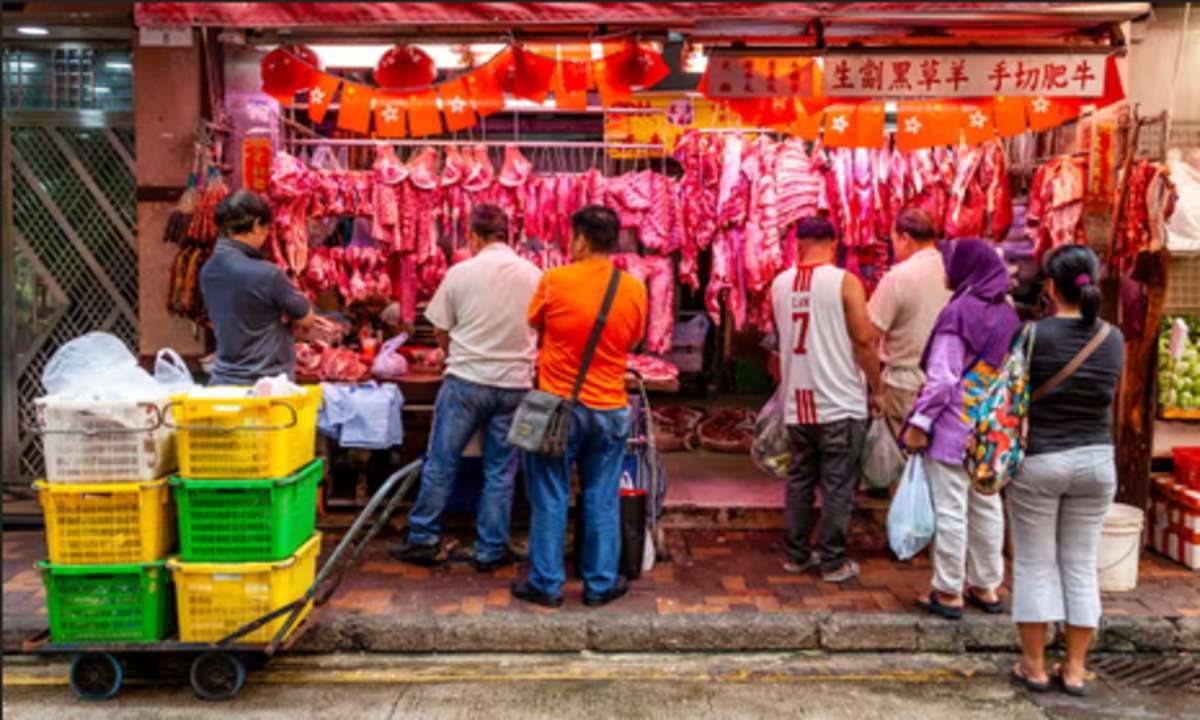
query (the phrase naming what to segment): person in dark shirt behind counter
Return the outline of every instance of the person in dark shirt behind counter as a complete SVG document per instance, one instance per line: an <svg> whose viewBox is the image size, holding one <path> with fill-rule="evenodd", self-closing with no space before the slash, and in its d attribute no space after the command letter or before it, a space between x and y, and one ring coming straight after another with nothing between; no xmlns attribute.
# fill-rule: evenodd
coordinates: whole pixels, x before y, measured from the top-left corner
<svg viewBox="0 0 1200 720"><path fill-rule="evenodd" d="M205 263L200 275L200 287L216 339L216 357L210 376L210 385L252 385L259 379L283 374L295 379L295 351L291 326L332 331L333 322L316 315L308 298L294 286L282 269L265 258L260 252L270 235L272 213L266 200L251 191L239 190L229 195L216 206L215 219L221 233L212 257Z"/></svg>

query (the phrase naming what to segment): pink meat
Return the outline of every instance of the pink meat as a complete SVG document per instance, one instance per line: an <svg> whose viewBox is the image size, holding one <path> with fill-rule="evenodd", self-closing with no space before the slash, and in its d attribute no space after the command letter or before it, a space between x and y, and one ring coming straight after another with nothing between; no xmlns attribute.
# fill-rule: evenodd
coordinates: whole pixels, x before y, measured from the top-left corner
<svg viewBox="0 0 1200 720"><path fill-rule="evenodd" d="M525 158L516 146L506 146L503 163L497 182L506 187L513 188L522 186L528 181L532 174L533 167L531 162Z"/></svg>
<svg viewBox="0 0 1200 720"><path fill-rule="evenodd" d="M777 204L777 154L773 148L778 146L769 146L752 156L749 167L742 168L754 182L745 233L745 245L742 261L744 269L744 285L748 298L749 322L767 333L773 326L769 297L771 284L783 265L783 251L780 240Z"/></svg>
<svg viewBox="0 0 1200 720"><path fill-rule="evenodd" d="M619 254L612 257L615 265L640 281L647 287L649 298L648 323L646 345L650 352L658 354L670 352L674 327L674 269L672 259L667 256L640 256L633 254Z"/></svg>
<svg viewBox="0 0 1200 720"><path fill-rule="evenodd" d="M988 219L987 235L997 242L1001 242L1006 238L1013 221L1013 211L1011 193L1008 178L1005 151L999 140L994 140L986 145L981 174L981 179L984 189Z"/></svg>
<svg viewBox="0 0 1200 720"><path fill-rule="evenodd" d="M486 146L478 145L472 148L468 148L463 151L471 160L470 170L463 182L464 188L471 192L479 192L491 187L495 180L495 172L488 155Z"/></svg>
<svg viewBox="0 0 1200 720"><path fill-rule="evenodd" d="M945 235L948 239L959 238L976 238L983 237L986 203L980 174L984 152L979 146L959 150L955 171L955 177L949 193L949 206L946 213Z"/></svg>

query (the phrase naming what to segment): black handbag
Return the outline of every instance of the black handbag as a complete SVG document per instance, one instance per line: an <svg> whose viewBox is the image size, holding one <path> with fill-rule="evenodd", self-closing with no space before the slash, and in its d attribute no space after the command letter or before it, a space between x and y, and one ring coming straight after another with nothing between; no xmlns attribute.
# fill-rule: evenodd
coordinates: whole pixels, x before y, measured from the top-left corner
<svg viewBox="0 0 1200 720"><path fill-rule="evenodd" d="M598 315L582 357L579 372L570 398L563 398L551 393L532 389L523 398L515 413L507 437L507 443L522 450L551 457L563 457L566 452L573 409L584 384L588 370L601 336L619 284L620 271L614 268Z"/></svg>

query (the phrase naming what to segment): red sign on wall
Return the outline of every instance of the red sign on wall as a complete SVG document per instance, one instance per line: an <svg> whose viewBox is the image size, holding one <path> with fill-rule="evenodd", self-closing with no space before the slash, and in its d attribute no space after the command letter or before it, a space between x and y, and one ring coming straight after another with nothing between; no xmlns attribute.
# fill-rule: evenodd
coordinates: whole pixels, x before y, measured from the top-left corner
<svg viewBox="0 0 1200 720"><path fill-rule="evenodd" d="M244 188L256 192L264 192L268 189L272 157L272 148L271 139L266 137L246 138L242 141L241 151L242 155L242 183Z"/></svg>

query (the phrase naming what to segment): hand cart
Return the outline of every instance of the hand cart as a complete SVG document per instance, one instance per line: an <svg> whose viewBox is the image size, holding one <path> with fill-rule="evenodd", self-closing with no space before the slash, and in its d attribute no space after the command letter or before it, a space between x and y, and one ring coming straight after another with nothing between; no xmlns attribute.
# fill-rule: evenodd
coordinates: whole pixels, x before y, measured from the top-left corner
<svg viewBox="0 0 1200 720"><path fill-rule="evenodd" d="M660 561L669 561L664 531L659 522L665 506L666 489L666 479L661 460L656 444L652 409L643 377L636 370L627 369L627 376L633 380L632 386L636 388L637 394L631 400L631 427L627 447L627 454L636 458L636 470L632 473L634 489L645 492L647 498L646 526L654 543L656 558Z"/></svg>
<svg viewBox="0 0 1200 720"><path fill-rule="evenodd" d="M106 700L116 695L125 677L124 657L145 654L164 654L191 656L190 684L201 699L217 701L234 698L245 684L248 661L263 664L279 651L289 649L313 623L311 615L302 622L296 622L309 602L318 607L328 601L367 546L385 525L419 476L423 460L416 460L393 473L380 487L351 525L302 597L243 626L217 643L186 643L170 640L154 643L51 643L46 629L23 643L23 652L39 655L73 655L69 680L74 693L83 700ZM283 616L288 616L269 644L239 643L240 638Z"/></svg>

